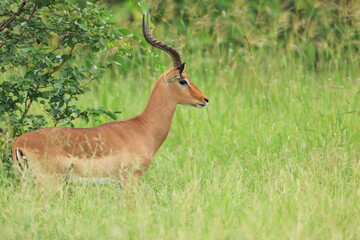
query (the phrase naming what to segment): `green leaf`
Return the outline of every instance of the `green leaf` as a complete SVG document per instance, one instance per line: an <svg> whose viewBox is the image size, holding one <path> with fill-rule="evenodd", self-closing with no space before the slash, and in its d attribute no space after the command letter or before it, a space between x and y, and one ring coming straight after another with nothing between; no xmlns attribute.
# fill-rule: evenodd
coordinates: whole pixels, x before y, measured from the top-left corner
<svg viewBox="0 0 360 240"><path fill-rule="evenodd" d="M78 26L82 29L86 31L88 31L88 27L86 22L82 20L80 20L76 22Z"/></svg>
<svg viewBox="0 0 360 240"><path fill-rule="evenodd" d="M116 120L116 112L106 111L102 108L95 110L91 109L81 110L73 106L67 106L70 99L76 104L79 97L90 90L88 83L100 79L105 71L105 65L124 64L124 56L132 53L128 39L118 39L123 36L134 38L137 42L141 42L141 37L133 34L130 30L125 28L120 30L118 26L114 26L113 19L108 8L104 6L87 2L85 8L80 8L74 1L28 0L22 13L16 17L10 27L6 30L6 34L0 34L0 42L4 44L0 51L0 72L5 74L0 77L0 123L6 120L13 128L14 135L18 135L24 132L38 128L50 122L59 122L54 119L61 119L60 123L71 125L76 118L82 118L88 122L89 116L101 118L106 115ZM0 16L2 12L10 14L17 11L21 1L0 0ZM32 99L33 103L28 114L23 117L25 99ZM36 12L28 22L30 12L36 5ZM69 57L70 50L75 44L78 44ZM146 3L141 3L142 8L146 10ZM31 113L45 110L41 113L36 115ZM108 48L114 48L114 51L107 51ZM42 107L38 110L37 104Z"/></svg>
<svg viewBox="0 0 360 240"><path fill-rule="evenodd" d="M119 30L124 36L129 37L133 37L134 34L128 29L119 29Z"/></svg>
<svg viewBox="0 0 360 240"><path fill-rule="evenodd" d="M124 62L123 58L118 55L114 57L114 63L121 66Z"/></svg>
<svg viewBox="0 0 360 240"><path fill-rule="evenodd" d="M143 15L144 13L144 15L148 12L149 8L146 2L142 1L137 3L140 8L140 9L142 13Z"/></svg>
<svg viewBox="0 0 360 240"><path fill-rule="evenodd" d="M16 3L14 3L10 5L10 9L15 13L16 13L19 7Z"/></svg>
<svg viewBox="0 0 360 240"><path fill-rule="evenodd" d="M111 119L116 120L117 120L117 115L114 113L110 111L106 112L105 114L111 118Z"/></svg>

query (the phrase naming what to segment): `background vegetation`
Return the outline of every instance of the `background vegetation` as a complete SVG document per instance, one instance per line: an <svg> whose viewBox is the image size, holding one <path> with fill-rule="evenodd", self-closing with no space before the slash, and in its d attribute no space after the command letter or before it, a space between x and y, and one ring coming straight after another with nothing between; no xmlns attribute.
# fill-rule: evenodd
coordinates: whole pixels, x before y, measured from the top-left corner
<svg viewBox="0 0 360 240"><path fill-rule="evenodd" d="M359 239L360 205L360 125L359 4L355 1L193 1L164 1L148 1L151 10L155 36L179 48L187 65L187 72L192 79L210 99L210 106L203 110L179 106L168 138L156 156L138 188L120 193L116 186L76 186L71 190L35 189L29 184L18 185L5 166L1 165L0 190L0 238L5 239L155 239ZM79 108L98 107L120 111L119 119L126 119L140 113L144 108L154 82L163 71L172 65L166 54L153 49L150 55L134 39L123 40L133 48L113 65L100 80L90 83L91 92L81 96L76 103ZM107 3L113 12L113 21L121 28L126 28L141 35L141 12L134 1L121 2L111 1ZM112 120L105 116L88 121L76 120L75 125L79 127L94 126ZM5 81L7 76L1 75L0 82ZM84 59L77 57L78 64ZM83 7L86 2L78 2Z"/></svg>

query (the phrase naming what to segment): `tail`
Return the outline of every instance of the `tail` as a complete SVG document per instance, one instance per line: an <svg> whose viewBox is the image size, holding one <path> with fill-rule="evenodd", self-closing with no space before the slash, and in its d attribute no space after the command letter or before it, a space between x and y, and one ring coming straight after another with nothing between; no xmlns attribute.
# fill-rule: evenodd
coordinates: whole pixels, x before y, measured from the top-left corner
<svg viewBox="0 0 360 240"><path fill-rule="evenodd" d="M23 171L29 168L28 161L24 153L19 149L15 149L15 158L18 164L19 168L19 169L22 173Z"/></svg>

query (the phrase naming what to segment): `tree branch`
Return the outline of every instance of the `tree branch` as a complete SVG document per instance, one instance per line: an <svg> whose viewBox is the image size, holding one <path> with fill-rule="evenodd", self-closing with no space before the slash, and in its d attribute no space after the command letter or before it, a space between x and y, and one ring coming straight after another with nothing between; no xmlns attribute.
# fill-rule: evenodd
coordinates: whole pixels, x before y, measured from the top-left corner
<svg viewBox="0 0 360 240"><path fill-rule="evenodd" d="M26 95L25 104L25 108L23 113L20 119L23 120L29 111L31 106L33 102L33 99L30 99L29 103L27 103L28 99L28 94ZM40 84L41 83L38 83L35 89L35 93L39 90Z"/></svg>
<svg viewBox="0 0 360 240"><path fill-rule="evenodd" d="M29 23L35 12L37 7L35 5L27 21L27 23Z"/></svg>
<svg viewBox="0 0 360 240"><path fill-rule="evenodd" d="M63 40L67 37L71 36L80 35L80 34L73 32L69 32L67 33L63 36L60 39L57 46L54 49L47 53L45 57L41 59L40 63L39 63L38 67L39 69L41 65L45 58L52 53L53 53L57 50L60 49L60 46ZM75 47L75 44L74 45Z"/></svg>
<svg viewBox="0 0 360 240"><path fill-rule="evenodd" d="M28 113L33 102L33 98L32 100L31 98L27 104L28 99L28 95L27 94L25 101L25 108L23 113L20 119L22 120L27 114ZM51 75L56 72L71 58L71 54L75 48L76 42L71 49L68 56L67 57L61 64L48 74L50 74ZM35 89L35 93L38 92L38 91L40 87L40 83L38 83Z"/></svg>
<svg viewBox="0 0 360 240"><path fill-rule="evenodd" d="M69 54L59 66L54 69L54 70L49 73L51 75L59 70L71 57L71 54L75 47L76 43L74 43L74 44L69 53Z"/></svg>
<svg viewBox="0 0 360 240"><path fill-rule="evenodd" d="M3 21L0 25L0 32L4 30L10 23L14 21L16 17L20 15L24 8L24 7L28 1L27 0L23 0L20 5L16 13L15 13L8 19Z"/></svg>
<svg viewBox="0 0 360 240"><path fill-rule="evenodd" d="M21 10L20 13L18 9L17 13L15 13L7 20L3 21L0 26L1 26L0 32L1 31L9 24L15 19L14 15L17 16L21 13L22 9ZM37 8L35 5L27 21L28 24L31 20L34 14L37 9ZM27 2L28 1L26 1L23 1L22 3L24 7ZM0 44L0 47L3 47L5 44L5 42L4 42ZM16 44L21 39L19 39L14 43L12 44ZM7 24L4 26L2 25ZM24 37L23 35L20 36ZM7 33L9 31L8 29ZM21 5L19 8L20 9ZM11 21L9 20L12 19Z"/></svg>
<svg viewBox="0 0 360 240"><path fill-rule="evenodd" d="M60 120L65 119L67 112L68 114L69 104L70 102L74 96L74 95L71 94L67 102L66 102L64 111L59 117L55 119L55 125L53 126L56 126L59 122Z"/></svg>

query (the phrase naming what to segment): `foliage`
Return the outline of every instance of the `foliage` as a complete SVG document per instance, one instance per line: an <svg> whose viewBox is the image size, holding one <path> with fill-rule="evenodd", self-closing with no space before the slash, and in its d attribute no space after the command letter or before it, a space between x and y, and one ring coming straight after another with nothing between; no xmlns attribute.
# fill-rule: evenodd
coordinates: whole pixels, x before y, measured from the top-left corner
<svg viewBox="0 0 360 240"><path fill-rule="evenodd" d="M48 125L52 123L56 126L68 125L73 126L73 120L80 118L89 121L89 117L106 115L115 120L117 111L108 111L102 108L95 109L89 108L79 109L74 102L81 95L89 91L88 84L93 81L99 80L107 67L114 63L121 64L122 57L128 55L130 45L124 40L135 37L130 30L114 27L108 7L88 1L83 9L67 1L15 1L1 0L0 5L0 13L3 20L0 26L0 67L2 72L6 77L0 83L0 121L2 127L11 126L12 135L16 136L24 132Z"/></svg>

